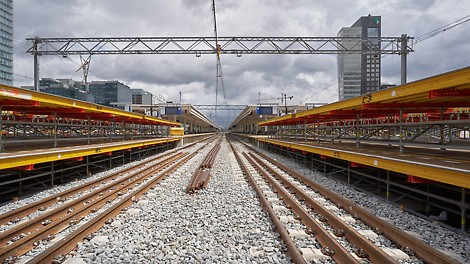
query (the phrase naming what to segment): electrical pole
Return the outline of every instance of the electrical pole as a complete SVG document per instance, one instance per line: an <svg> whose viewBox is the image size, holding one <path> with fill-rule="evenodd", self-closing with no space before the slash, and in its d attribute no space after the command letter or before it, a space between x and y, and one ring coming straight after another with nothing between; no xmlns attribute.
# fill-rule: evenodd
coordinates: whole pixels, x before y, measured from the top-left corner
<svg viewBox="0 0 470 264"><path fill-rule="evenodd" d="M150 116L154 117L153 116L153 95L154 94L150 93L151 97L150 98Z"/></svg>
<svg viewBox="0 0 470 264"><path fill-rule="evenodd" d="M287 98L291 100L293 99L293 96L287 96L287 94L281 93L281 102L284 101L285 107L285 114L287 115L288 110L287 107Z"/></svg>

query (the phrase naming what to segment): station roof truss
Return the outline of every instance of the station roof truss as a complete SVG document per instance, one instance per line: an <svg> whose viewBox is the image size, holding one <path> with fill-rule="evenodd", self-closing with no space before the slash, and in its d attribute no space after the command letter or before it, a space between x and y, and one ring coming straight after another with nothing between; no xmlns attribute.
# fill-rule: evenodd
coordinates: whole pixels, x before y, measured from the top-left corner
<svg viewBox="0 0 470 264"><path fill-rule="evenodd" d="M165 120L158 118L130 112L114 108L58 96L30 90L7 86L0 86L0 107L1 111L7 111L21 115L48 116L60 118L64 118L100 120L141 124L148 125L175 126L180 126L179 123Z"/></svg>
<svg viewBox="0 0 470 264"><path fill-rule="evenodd" d="M462 69L435 76L368 94L299 112L295 114L290 114L258 123L259 126L277 126L309 124L319 122L337 121L346 120L355 120L358 118L386 118L391 116L424 115L430 120L441 118L442 113L448 116L460 111L468 111L470 107L470 66Z"/></svg>

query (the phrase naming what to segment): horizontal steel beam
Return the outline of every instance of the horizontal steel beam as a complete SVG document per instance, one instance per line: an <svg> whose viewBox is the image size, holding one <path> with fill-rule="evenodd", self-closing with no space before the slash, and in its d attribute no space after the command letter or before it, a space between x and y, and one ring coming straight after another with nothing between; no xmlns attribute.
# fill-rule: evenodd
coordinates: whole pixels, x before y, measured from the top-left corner
<svg viewBox="0 0 470 264"><path fill-rule="evenodd" d="M199 110L243 110L245 109L247 105L192 105Z"/></svg>
<svg viewBox="0 0 470 264"><path fill-rule="evenodd" d="M90 54L94 55L115 54L193 54L197 56L204 54L235 54L239 56L243 54L337 54L341 53L370 54L402 54L401 37L364 38L360 37L218 37L219 49L215 49L216 37L154 37L92 38L44 38L36 37L27 39L31 44L26 52L35 55L60 55L64 56ZM406 49L408 53L413 51L413 42L408 42Z"/></svg>

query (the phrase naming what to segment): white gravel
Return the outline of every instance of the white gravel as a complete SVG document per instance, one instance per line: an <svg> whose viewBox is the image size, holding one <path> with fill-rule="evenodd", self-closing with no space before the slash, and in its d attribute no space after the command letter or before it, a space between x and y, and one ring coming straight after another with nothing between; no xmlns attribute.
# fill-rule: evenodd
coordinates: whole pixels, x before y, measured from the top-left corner
<svg viewBox="0 0 470 264"><path fill-rule="evenodd" d="M404 230L414 232L420 235L426 243L445 252L450 256L455 258L462 263L470 263L470 237L461 235L450 230L435 224L404 211L400 210L397 206L375 197L352 188L332 178L326 177L320 172L313 171L292 160L279 155L268 152L262 149L258 149L269 156L296 170L306 176L325 186L329 189L338 193L349 199L353 200L355 203L368 209L378 216L390 219L396 225Z"/></svg>
<svg viewBox="0 0 470 264"><path fill-rule="evenodd" d="M242 180L242 175L227 143L224 141L215 162L208 188L193 195L186 194L184 190L194 170L200 163L211 147L207 147L147 194L114 219L113 223L106 225L78 246L77 251L73 251L68 257L80 257L87 263L248 263L290 263L290 259L284 255L285 249L268 216L262 210L255 192L246 181ZM422 236L424 241L439 249L448 250L450 255L455 254L465 263L470 263L470 239L401 210L397 207L382 200L351 188L333 179L325 177L320 172L314 172L291 160L277 155L268 154L318 182L371 210L378 216L389 218L397 225L408 231L412 231ZM56 187L27 198L0 207L0 214L45 197L105 175L109 171L94 175L84 180ZM191 149L193 150L202 145L198 144Z"/></svg>
<svg viewBox="0 0 470 264"><path fill-rule="evenodd" d="M262 210L255 192L245 181L241 181L237 172L235 159L226 142L224 142L212 170L212 177L206 190L201 191L194 195L189 195L183 192L195 168L211 148L207 148L170 176L138 202L130 207L125 214L118 215L112 224L105 226L92 236L107 236L108 240L99 245L86 241L80 245L77 252L70 254L82 258L88 263L204 263L290 263L290 259L284 255L285 248L268 217Z"/></svg>

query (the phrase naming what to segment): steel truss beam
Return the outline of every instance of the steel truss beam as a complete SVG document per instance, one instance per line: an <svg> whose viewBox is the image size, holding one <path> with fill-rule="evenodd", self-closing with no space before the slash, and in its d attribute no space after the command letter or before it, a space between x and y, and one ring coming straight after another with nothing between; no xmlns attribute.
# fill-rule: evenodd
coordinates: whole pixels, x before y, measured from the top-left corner
<svg viewBox="0 0 470 264"><path fill-rule="evenodd" d="M245 109L246 107L246 105L192 105L199 110L229 110L240 111Z"/></svg>
<svg viewBox="0 0 470 264"><path fill-rule="evenodd" d="M219 49L215 49L216 37L127 37L117 38L113 37L105 38L44 38L36 37L27 39L32 45L27 49L27 53L34 55L59 55L66 56L70 55L127 54L193 54L197 56L204 54L235 54L239 56L243 54L328 54L351 53L362 54L366 53L373 54L399 54L413 52L413 42L408 40L413 38L405 36L407 41L403 41L403 37L385 37L364 39L360 37L218 37Z"/></svg>

